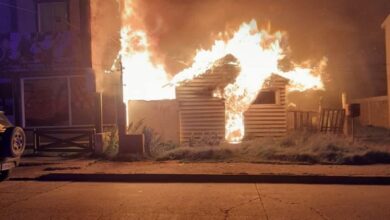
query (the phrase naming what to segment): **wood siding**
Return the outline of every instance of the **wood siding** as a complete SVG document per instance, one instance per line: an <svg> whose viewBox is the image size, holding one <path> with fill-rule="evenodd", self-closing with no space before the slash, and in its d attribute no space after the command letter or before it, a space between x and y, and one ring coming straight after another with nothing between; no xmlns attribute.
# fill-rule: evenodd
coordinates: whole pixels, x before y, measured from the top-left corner
<svg viewBox="0 0 390 220"><path fill-rule="evenodd" d="M210 70L194 79L184 83L176 88L176 96L179 103L180 144L191 144L191 142L203 139L206 136L216 136L222 142L225 136L225 103L223 99L213 98L213 92L218 89L223 90L227 84L233 82L237 74L237 67L234 65L225 64L220 67ZM285 135L287 131L286 94L286 90L287 80L273 74L264 85L263 91L276 91L276 104L270 104L252 105L244 115L245 119L245 125L246 137L267 137L272 136L277 137Z"/></svg>
<svg viewBox="0 0 390 220"><path fill-rule="evenodd" d="M280 137L286 135L287 131L287 123L286 100L286 89L287 81L283 78L275 76L272 76L262 91L273 90L276 92L276 104L255 104L251 105L249 109L245 112L244 116L245 132L245 137L249 139L251 138L270 137Z"/></svg>
<svg viewBox="0 0 390 220"><path fill-rule="evenodd" d="M202 99L187 101L181 101L179 104L180 114L179 112L180 130L180 142L183 144L188 144L192 141L198 141L203 138L207 136L217 137L219 140L223 140L225 136L225 106L223 100L215 99L209 98L211 99Z"/></svg>
<svg viewBox="0 0 390 220"><path fill-rule="evenodd" d="M176 97L179 102L180 139L180 144L189 144L191 142L209 138L217 139L223 141L225 137L225 103L223 99L213 97L213 92L217 89L223 89L226 85L234 80L238 72L237 66L232 64L224 64L215 67L203 74L187 82L176 88Z"/></svg>

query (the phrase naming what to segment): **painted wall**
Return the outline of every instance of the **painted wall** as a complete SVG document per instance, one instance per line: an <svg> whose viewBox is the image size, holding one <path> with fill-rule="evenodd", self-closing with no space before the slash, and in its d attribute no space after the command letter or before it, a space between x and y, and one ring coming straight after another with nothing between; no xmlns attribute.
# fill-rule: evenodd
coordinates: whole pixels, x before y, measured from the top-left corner
<svg viewBox="0 0 390 220"><path fill-rule="evenodd" d="M177 100L160 100L158 101L129 101L128 106L129 111L128 113L129 123L138 123L138 121L143 119L144 121L143 125L151 128L161 136L163 142L171 142L177 144L179 143L179 106Z"/></svg>

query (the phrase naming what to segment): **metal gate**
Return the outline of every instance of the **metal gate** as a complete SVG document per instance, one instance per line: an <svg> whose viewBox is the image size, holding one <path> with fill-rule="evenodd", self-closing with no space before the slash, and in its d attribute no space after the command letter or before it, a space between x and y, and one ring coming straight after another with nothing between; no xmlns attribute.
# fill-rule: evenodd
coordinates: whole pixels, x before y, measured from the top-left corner
<svg viewBox="0 0 390 220"><path fill-rule="evenodd" d="M327 133L340 134L343 132L344 124L345 117L346 113L344 109L322 109L320 116L320 132Z"/></svg>

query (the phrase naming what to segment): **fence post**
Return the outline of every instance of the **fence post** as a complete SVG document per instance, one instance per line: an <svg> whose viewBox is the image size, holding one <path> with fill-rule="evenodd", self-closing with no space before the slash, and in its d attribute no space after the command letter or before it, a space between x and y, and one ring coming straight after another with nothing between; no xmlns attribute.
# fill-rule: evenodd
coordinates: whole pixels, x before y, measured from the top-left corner
<svg viewBox="0 0 390 220"><path fill-rule="evenodd" d="M36 130L35 128L31 131L33 131L33 153L36 154L38 150L38 146L36 145L38 145L37 141L37 137Z"/></svg>
<svg viewBox="0 0 390 220"><path fill-rule="evenodd" d="M40 145L40 138L39 131L38 129L34 129L34 153L37 153L39 151Z"/></svg>
<svg viewBox="0 0 390 220"><path fill-rule="evenodd" d="M349 103L347 95L344 91L342 94L342 107L345 111L345 114L343 126L343 131L344 135L349 136L350 132L349 123L349 119L348 114L349 116L348 109L348 101Z"/></svg>

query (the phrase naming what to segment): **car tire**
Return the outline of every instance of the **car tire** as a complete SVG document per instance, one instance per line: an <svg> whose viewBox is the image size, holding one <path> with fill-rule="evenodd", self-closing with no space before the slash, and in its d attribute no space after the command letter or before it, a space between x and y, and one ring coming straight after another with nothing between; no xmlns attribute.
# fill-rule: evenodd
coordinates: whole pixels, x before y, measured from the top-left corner
<svg viewBox="0 0 390 220"><path fill-rule="evenodd" d="M3 171L0 171L0 182L3 181L7 180L9 178L11 171L12 170L7 170Z"/></svg>
<svg viewBox="0 0 390 220"><path fill-rule="evenodd" d="M6 130L3 134L2 141L3 149L6 157L7 156L16 157L20 157L23 153L25 149L26 141L26 137L24 132L22 128L18 127L10 127L6 129Z"/></svg>

